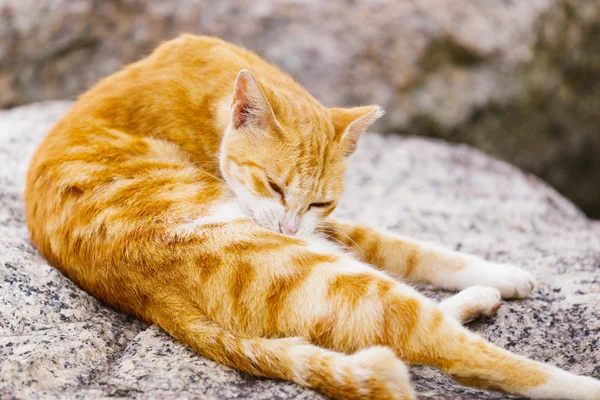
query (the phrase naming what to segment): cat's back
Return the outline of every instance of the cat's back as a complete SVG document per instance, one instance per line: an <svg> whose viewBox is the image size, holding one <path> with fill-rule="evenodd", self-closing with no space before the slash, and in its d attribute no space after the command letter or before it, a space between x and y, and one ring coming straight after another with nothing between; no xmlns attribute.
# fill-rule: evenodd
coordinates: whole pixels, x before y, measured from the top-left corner
<svg viewBox="0 0 600 400"><path fill-rule="evenodd" d="M214 100L214 97L231 97L234 80L241 69L250 69L265 87L301 88L289 75L252 52L244 48L215 37L182 34L178 38L162 43L146 58L130 65L99 82L78 100L78 106L93 105L92 109L98 109L98 101L103 98L127 98L131 103L142 99L142 95L152 95L145 101L167 98L184 102L201 102L207 97ZM207 105L205 100L203 106Z"/></svg>
<svg viewBox="0 0 600 400"><path fill-rule="evenodd" d="M72 108L52 129L34 154L28 171L25 198L29 226L33 240L50 260L56 261L50 249L50 239L58 230L67 232L71 224L69 216L77 214L96 215L103 212L97 204L100 196L109 197L112 189L143 176L161 173L163 178L193 183L199 181L198 166L210 174L218 175L218 163L215 162L221 140L217 117L219 103L230 98L233 83L238 70L249 63L264 64L259 58L251 53L216 38L183 35L176 39L162 44L149 57L130 65L99 82L79 98ZM156 188L141 186L138 191L149 197L156 195Z"/></svg>
<svg viewBox="0 0 600 400"><path fill-rule="evenodd" d="M252 53L214 37L183 34L176 39L163 43L146 58L129 65L100 81L80 96L70 111L53 127L36 152L32 160L30 171L43 160L62 157L66 150L75 145L80 149L91 146L97 147L99 143L115 136L155 137L177 142L185 141L195 145L219 134L216 117L218 104L230 96L233 82L238 70L249 64L266 64ZM218 136L212 146L216 151ZM185 147L187 143L177 143Z"/></svg>
<svg viewBox="0 0 600 400"><path fill-rule="evenodd" d="M234 80L241 69L249 69L258 77L268 97L275 97L275 90L282 94L289 91L295 98L305 98L312 102L312 98L287 74L250 51L215 37L184 34L177 38L163 43L146 58L130 65L101 80L85 93L80 96L72 109L55 127L45 140L64 143L66 135L71 140L77 140L90 132L90 127L104 127L131 135L167 138L177 143L188 151L193 152L193 143L217 140L225 127L219 117L223 108L230 108ZM208 145L216 152L219 145L215 142ZM98 134L98 129L93 129L93 135Z"/></svg>

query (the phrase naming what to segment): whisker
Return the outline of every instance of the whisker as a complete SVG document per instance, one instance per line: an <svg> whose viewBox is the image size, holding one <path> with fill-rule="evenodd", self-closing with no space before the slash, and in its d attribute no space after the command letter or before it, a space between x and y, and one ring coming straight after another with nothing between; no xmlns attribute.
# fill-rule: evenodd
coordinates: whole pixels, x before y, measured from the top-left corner
<svg viewBox="0 0 600 400"><path fill-rule="evenodd" d="M226 181L221 178L218 177L210 173L203 170L196 170L200 173L215 179L222 183L226 185L228 185Z"/></svg>
<svg viewBox="0 0 600 400"><path fill-rule="evenodd" d="M363 260L367 260L366 254L360 246L347 234L334 226L330 225L323 225L320 223L316 226L324 228L326 228L331 230L335 233L343 236L353 243L355 248L360 251ZM343 242L332 236L328 235L341 244L347 247Z"/></svg>

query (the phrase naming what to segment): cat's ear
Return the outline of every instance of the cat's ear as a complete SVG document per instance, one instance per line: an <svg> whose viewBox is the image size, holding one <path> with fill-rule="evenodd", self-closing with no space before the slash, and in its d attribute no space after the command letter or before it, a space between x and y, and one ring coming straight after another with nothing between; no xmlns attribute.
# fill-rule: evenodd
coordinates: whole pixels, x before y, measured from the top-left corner
<svg viewBox="0 0 600 400"><path fill-rule="evenodd" d="M353 108L331 108L333 122L336 132L336 136L340 137L340 141L345 150L345 155L349 156L356 150L359 139L362 133L366 131L376 120L386 113L380 106L373 105Z"/></svg>
<svg viewBox="0 0 600 400"><path fill-rule="evenodd" d="M275 123L275 116L258 82L248 70L241 70L238 74L235 82L232 105L232 122L235 129L243 127L252 127L261 128L271 124Z"/></svg>

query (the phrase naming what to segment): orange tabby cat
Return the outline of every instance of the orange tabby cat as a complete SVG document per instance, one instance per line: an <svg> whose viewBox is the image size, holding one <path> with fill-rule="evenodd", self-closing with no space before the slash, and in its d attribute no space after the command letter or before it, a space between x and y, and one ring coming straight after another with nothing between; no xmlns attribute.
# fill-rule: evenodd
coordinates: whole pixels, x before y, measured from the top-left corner
<svg viewBox="0 0 600 400"><path fill-rule="evenodd" d="M254 375L291 380L336 398L407 399L415 397L404 362L433 365L463 384L537 398L600 399L600 382L520 357L493 345L462 327L460 323L496 311L501 297L525 297L533 290L533 277L516 267L489 263L481 259L328 218L340 198L347 157L355 150L360 134L383 113L376 105L349 109L326 108L305 92L292 78L250 52L215 38L185 35L160 46L151 56L105 79L81 97L70 112L52 130L33 158L27 177L26 206L32 239L49 261L80 286L105 303L157 325L205 356ZM438 305L385 273L462 292ZM360 260L341 248L365 256Z"/></svg>

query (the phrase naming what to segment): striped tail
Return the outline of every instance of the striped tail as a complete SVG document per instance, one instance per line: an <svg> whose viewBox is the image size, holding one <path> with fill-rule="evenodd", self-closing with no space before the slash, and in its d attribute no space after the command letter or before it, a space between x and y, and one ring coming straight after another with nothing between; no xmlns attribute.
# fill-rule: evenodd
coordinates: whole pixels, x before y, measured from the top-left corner
<svg viewBox="0 0 600 400"><path fill-rule="evenodd" d="M378 346L367 348L350 355L325 349L308 343L302 338L244 338L236 336L205 316L197 307L183 299L179 301L170 299L168 310L163 307L157 308L150 313L150 319L169 334L185 343L201 355L252 375L292 381L300 385L314 389L334 399L347 399L400 400L417 398L410 383L408 370L391 349Z"/></svg>

